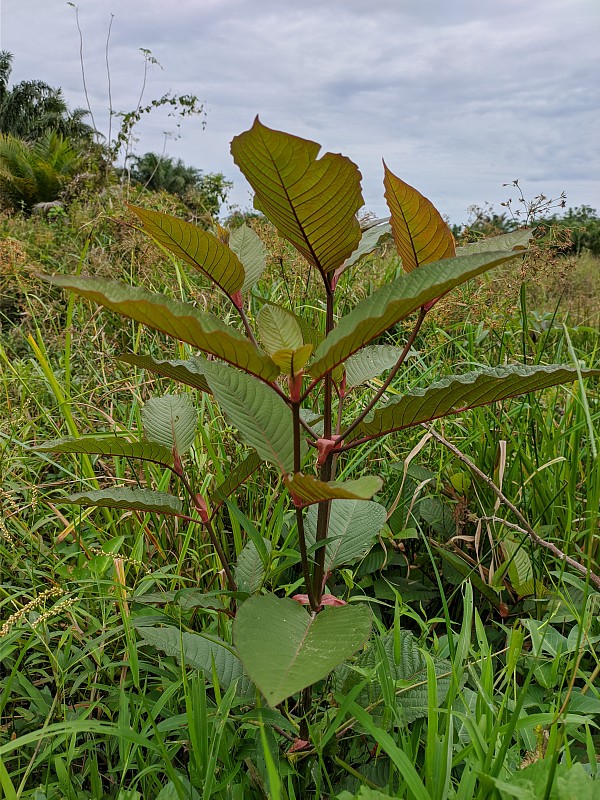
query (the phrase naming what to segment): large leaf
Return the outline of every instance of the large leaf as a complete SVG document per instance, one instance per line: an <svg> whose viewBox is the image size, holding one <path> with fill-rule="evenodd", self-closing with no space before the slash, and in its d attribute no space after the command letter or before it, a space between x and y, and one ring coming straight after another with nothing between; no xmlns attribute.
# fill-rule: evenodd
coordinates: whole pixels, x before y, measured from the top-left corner
<svg viewBox="0 0 600 800"><path fill-rule="evenodd" d="M427 662L412 633L408 631L400 631L396 643L392 632L383 638L381 650L372 645L359 658L356 665L359 669L352 671L343 667L336 671L335 688L338 693L345 695L358 683L362 681L363 670L372 670L380 659L380 653L384 654L387 663L385 668L396 685L396 702L403 724L409 724L419 718L427 716L428 707ZM432 656L437 678L438 706L442 706L447 694L452 677L452 663ZM380 682L374 677L359 696L358 704L365 706L381 701L382 693Z"/></svg>
<svg viewBox="0 0 600 800"><path fill-rule="evenodd" d="M338 499L359 500L369 499L381 489L383 482L378 476L363 476L359 479L340 482L323 482L311 476L299 473L286 477L286 484L297 505L302 507L328 500Z"/></svg>
<svg viewBox="0 0 600 800"><path fill-rule="evenodd" d="M284 309L272 304L267 304L262 306L257 317L258 329L261 341L266 351L271 355L283 349L295 349L303 346L303 336L299 325L294 316L290 314Z"/></svg>
<svg viewBox="0 0 600 800"><path fill-rule="evenodd" d="M160 397L154 397L149 399L142 408L142 422L146 438L153 442L156 442L182 455L188 451L195 439L198 417L198 413L193 405L190 395L186 394L173 395L167 394Z"/></svg>
<svg viewBox="0 0 600 800"><path fill-rule="evenodd" d="M150 461L168 466L173 465L173 455L170 449L155 442L145 441L128 441L121 436L109 435L111 436L95 436L74 438L70 437L49 441L35 447L34 450L41 452L82 453L93 455L124 457Z"/></svg>
<svg viewBox="0 0 600 800"><path fill-rule="evenodd" d="M464 256L425 265L384 286L361 302L348 314L342 317L336 327L318 347L309 371L314 378L319 378L343 362L354 353L426 303L439 297L465 281L518 256L514 251L499 252Z"/></svg>
<svg viewBox="0 0 600 800"><path fill-rule="evenodd" d="M272 360L241 334L215 316L185 303L179 302L148 291L140 287L132 287L122 283L116 283L93 277L65 276L42 276L48 281L96 302L111 310L196 347L267 381L275 379L280 372Z"/></svg>
<svg viewBox="0 0 600 800"><path fill-rule="evenodd" d="M325 556L325 573L339 566L349 564L363 557L370 550L386 521L387 511L382 505L371 501L361 500L333 500L331 506ZM306 542L312 545L316 543L318 508L313 505L307 511L305 519Z"/></svg>
<svg viewBox="0 0 600 800"><path fill-rule="evenodd" d="M389 345L373 345L361 349L348 359L345 363L347 387L355 387L379 375L384 371L393 367L401 355L403 348Z"/></svg>
<svg viewBox="0 0 600 800"><path fill-rule="evenodd" d="M234 138L231 144L231 150L234 160L256 193L255 204L308 261L323 273L332 272L346 260L359 244L361 233L355 214L364 205L360 187L360 174L355 164L341 155L327 153L317 160L320 144L263 126L257 117L251 129Z"/></svg>
<svg viewBox="0 0 600 800"><path fill-rule="evenodd" d="M456 248L456 254L461 255L502 250L507 249L526 249L533 238L533 231L530 229L522 229L498 236L482 239Z"/></svg>
<svg viewBox="0 0 600 800"><path fill-rule="evenodd" d="M117 487L110 489L92 490L74 494L62 500L64 502L79 505L135 510L166 514L180 514L184 510L180 499L167 493L140 488Z"/></svg>
<svg viewBox="0 0 600 800"><path fill-rule="evenodd" d="M245 273L245 279L241 290L243 294L250 290L259 279L266 266L267 251L265 245L255 231L243 224L230 232L229 241L229 247L236 254L243 266Z"/></svg>
<svg viewBox="0 0 600 800"><path fill-rule="evenodd" d="M125 354L117 357L118 362L127 363L156 374L193 387L207 393L211 391L204 376L204 359L196 356L186 360L171 360L157 359L153 357L134 354Z"/></svg>
<svg viewBox="0 0 600 800"><path fill-rule="evenodd" d="M238 557L235 572L235 580L239 591L246 592L252 594L256 592L262 584L266 574L266 566L254 542L249 540ZM272 546L270 540L262 537L266 553L270 553Z"/></svg>
<svg viewBox="0 0 600 800"><path fill-rule="evenodd" d="M207 362L206 375L210 386L220 406L239 430L245 442L256 450L261 458L274 464L285 474L293 471L294 464L292 412L285 402L272 388L250 376L215 362ZM301 438L301 456L305 456L307 447L305 441Z"/></svg>
<svg viewBox="0 0 600 800"><path fill-rule="evenodd" d="M455 253L455 245L452 233L433 204L419 192L396 176L384 165L385 173L384 177L385 195L391 214L391 225L396 248L401 258L404 271L409 272L421 265L453 257Z"/></svg>
<svg viewBox="0 0 600 800"><path fill-rule="evenodd" d="M351 266L355 265L377 248L383 239L387 239L391 235L392 231L391 226L387 220L383 221L379 220L379 224L374 225L363 230L359 246L343 264L340 270L340 274Z"/></svg>
<svg viewBox="0 0 600 800"><path fill-rule="evenodd" d="M237 614L233 629L234 642L238 655L251 678L262 692L270 705L275 706L288 697L324 678L338 665L358 650L368 638L371 625L371 612L365 604L353 604L340 607L327 607L317 615L310 614L298 603L288 598L280 599L270 595L252 597L242 605Z"/></svg>
<svg viewBox="0 0 600 800"><path fill-rule="evenodd" d="M142 638L144 644L149 644L182 662L187 666L202 671L208 680L212 678L213 666L221 687L227 689L234 681L238 680L237 693L242 697L252 697L255 691L238 658L224 641L215 636L207 637L197 633L183 632L173 627L154 627L138 625L136 629Z"/></svg>
<svg viewBox="0 0 600 800"><path fill-rule="evenodd" d="M417 389L389 400L387 404L371 412L354 432L354 436L379 436L398 430L414 426L427 421L530 392L577 380L578 376L576 369L559 365L543 366L515 366L491 368L458 376L448 376L423 389ZM600 370L584 370L581 374L585 377L600 374Z"/></svg>
<svg viewBox="0 0 600 800"><path fill-rule="evenodd" d="M129 208L140 218L145 231L153 237L156 241L203 273L230 297L243 287L245 277L244 268L234 251L222 243L213 235L192 224L162 212L143 209L129 204Z"/></svg>

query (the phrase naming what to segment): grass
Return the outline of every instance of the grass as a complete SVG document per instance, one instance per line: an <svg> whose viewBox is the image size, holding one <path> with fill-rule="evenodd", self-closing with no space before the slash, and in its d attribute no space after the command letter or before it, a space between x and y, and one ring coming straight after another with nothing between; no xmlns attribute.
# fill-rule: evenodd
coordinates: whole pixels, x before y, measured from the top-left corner
<svg viewBox="0 0 600 800"><path fill-rule="evenodd" d="M179 630L231 642L231 621L219 563L200 526L140 512L76 508L63 502L68 493L101 486L146 484L166 491L173 475L155 465L31 452L36 443L66 435L140 429L140 406L155 393L183 389L113 359L122 350L184 358L188 350L132 323L118 321L41 283L29 269L98 271L201 303L207 298L203 285L143 242L136 232L108 220L108 215L125 216L115 196L102 208L94 201L54 220L2 219L0 274L0 576L0 797L33 799L304 798L563 798L598 790L600 597L589 582L509 526L516 521L453 453L418 429L340 457L339 475L376 471L386 479L381 501L397 506L379 543L361 563L336 575L327 587L334 595L370 602L375 622L371 646L315 688L309 747L297 747L301 710L293 698L274 710L220 678L216 661L200 672L189 652L159 650L139 637L140 625L167 623ZM502 489L543 537L598 573L599 445L600 395L590 381L455 416L435 426ZM467 285L437 308L415 343L415 354L393 385L396 392L457 370L507 363L598 363L600 296L586 289L598 276L598 261L584 255L559 286L548 278L520 291L519 276ZM268 541L271 553L260 583L281 595L293 595L301 583L293 513L277 479L262 467L215 515L216 536L233 563L248 541ZM188 467L199 490L210 494L245 453L209 395L193 395L201 420ZM273 300L298 295L311 277L286 281L290 251L268 231L272 275L281 275ZM374 266L389 279L399 267L389 256ZM406 332L398 327L388 339L401 342ZM349 306L354 300L342 280L341 291ZM316 324L323 309L311 308Z"/></svg>

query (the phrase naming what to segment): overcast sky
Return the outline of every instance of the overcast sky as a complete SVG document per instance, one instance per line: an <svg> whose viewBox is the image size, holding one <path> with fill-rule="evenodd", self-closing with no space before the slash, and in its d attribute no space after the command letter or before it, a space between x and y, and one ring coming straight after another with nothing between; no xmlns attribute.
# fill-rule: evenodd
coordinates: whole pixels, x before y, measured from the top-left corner
<svg viewBox="0 0 600 800"><path fill-rule="evenodd" d="M569 206L586 204L600 210L600 0L317 0L78 0L88 95L98 128L108 133L107 35L112 13L109 58L113 108L118 112L135 109L145 73L141 47L150 50L161 66L150 67L144 99L147 103L170 90L178 94L193 93L206 103L206 130L197 119L183 121L179 129L165 114L152 114L138 127L137 153L163 150L165 130L169 132L165 152L205 171L221 171L236 184L231 200L245 208L251 205L250 191L228 154L231 137L249 128L257 112L265 125L318 141L325 150L344 153L357 163L363 175L363 192L368 210L384 214L381 157L395 173L427 195L454 222L465 222L470 204L499 203L515 194L501 185L518 178L528 199L541 192L555 197L565 190ZM75 12L64 0L0 0L0 47L14 54L13 82L36 77L62 89L71 106L85 106Z"/></svg>

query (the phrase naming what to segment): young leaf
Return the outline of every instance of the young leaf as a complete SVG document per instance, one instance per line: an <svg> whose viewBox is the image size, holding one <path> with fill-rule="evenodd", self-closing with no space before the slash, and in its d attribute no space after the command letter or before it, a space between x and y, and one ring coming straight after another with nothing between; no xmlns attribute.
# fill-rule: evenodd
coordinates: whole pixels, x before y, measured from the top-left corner
<svg viewBox="0 0 600 800"><path fill-rule="evenodd" d="M283 399L270 387L251 377L216 362L207 362L206 377L218 403L241 433L244 441L256 450L261 458L274 464L285 474L293 471L294 460L293 443L292 412ZM302 457L306 452L306 444L302 439L301 446Z"/></svg>
<svg viewBox="0 0 600 800"><path fill-rule="evenodd" d="M409 272L421 265L453 257L455 253L455 245L452 233L433 204L418 191L394 175L384 163L384 174L385 197L391 213L391 225L396 248L402 260L402 265L405 272Z"/></svg>
<svg viewBox="0 0 600 800"><path fill-rule="evenodd" d="M309 369L310 374L317 379L332 370L361 348L422 306L469 279L520 255L514 251L500 252L463 256L426 265L405 275L382 287L360 303L348 314L342 317L337 326L317 348L314 360Z"/></svg>
<svg viewBox="0 0 600 800"><path fill-rule="evenodd" d="M393 368L404 348L388 345L373 345L361 349L352 356L345 362L346 376L346 383L348 387L355 387L366 382L379 375L384 371Z"/></svg>
<svg viewBox="0 0 600 800"><path fill-rule="evenodd" d="M369 637L371 623L371 611L365 604L352 604L339 607L327 607L317 615L308 614L301 605L289 598L279 599L272 595L264 595L251 598L240 607L233 626L233 638L238 655L251 678L256 684L271 706L276 706L288 697L324 678L339 664L359 649Z"/></svg>
<svg viewBox="0 0 600 800"><path fill-rule="evenodd" d="M383 482L378 476L364 476L358 479L341 482L323 482L311 476L299 473L286 477L286 484L296 503L302 507L327 500L338 499L361 500L369 499L381 489Z"/></svg>
<svg viewBox="0 0 600 800"><path fill-rule="evenodd" d="M291 376L297 376L304 367L309 359L313 349L313 344L305 344L296 349L281 349L271 354L271 358L279 367L282 373Z"/></svg>
<svg viewBox="0 0 600 800"><path fill-rule="evenodd" d="M81 453L92 455L110 456L132 458L154 462L169 466L173 465L173 454L169 448L155 442L145 441L128 441L121 436L110 435L105 437L100 436L84 437L79 438L69 437L44 443L35 447L34 450L40 452Z"/></svg>
<svg viewBox="0 0 600 800"><path fill-rule="evenodd" d="M269 357L250 342L247 338L212 314L203 311L188 304L169 299L159 294L152 293L140 287L132 287L122 283L116 283L93 277L65 276L43 276L47 281L100 304L109 309L175 338L188 343L266 381L274 380L279 374L279 369Z"/></svg>
<svg viewBox="0 0 600 800"><path fill-rule="evenodd" d="M390 399L386 405L371 412L354 432L355 436L380 436L395 431L414 426L427 421L530 392L577 380L578 376L575 369L559 365L543 366L514 365L507 367L491 368L458 376L448 376L423 389L416 389L411 392ZM581 371L584 377L600 375L600 369Z"/></svg>
<svg viewBox="0 0 600 800"><path fill-rule="evenodd" d="M247 225L243 224L230 232L229 247L237 256L242 264L245 272L245 279L241 290L242 294L248 292L260 278L266 265L267 250L260 237Z"/></svg>
<svg viewBox="0 0 600 800"><path fill-rule="evenodd" d="M536 592L536 583L532 564L526 549L523 545L523 541L519 542L511 536L504 536L500 544L508 561L508 574L512 586L520 597L530 596Z"/></svg>
<svg viewBox="0 0 600 800"><path fill-rule="evenodd" d="M523 229L493 237L482 239L456 248L456 255L462 255L511 249L513 250L526 249L533 238L533 230L529 229Z"/></svg>
<svg viewBox="0 0 600 800"><path fill-rule="evenodd" d="M241 289L245 279L244 269L236 254L213 235L190 223L162 212L144 209L128 204L129 208L140 218L145 231L164 247L203 273L227 295L231 296Z"/></svg>
<svg viewBox="0 0 600 800"><path fill-rule="evenodd" d="M183 505L180 499L167 493L138 488L117 487L110 489L92 490L74 494L62 500L62 502L78 505L126 509L165 514L182 514Z"/></svg>
<svg viewBox="0 0 600 800"><path fill-rule="evenodd" d="M253 595L260 587L264 579L266 572L266 566L254 542L248 541L238 557L235 573L235 580L239 591L246 592ZM267 555L271 550L271 542L262 536Z"/></svg>
<svg viewBox="0 0 600 800"><path fill-rule="evenodd" d="M323 332L300 316L286 308L275 303L262 296L253 295L256 300L261 303L261 307L265 305L277 308L281 312L285 313L295 321L300 328L302 334L302 338L305 343L311 343L316 348L322 342L325 337Z"/></svg>
<svg viewBox="0 0 600 800"><path fill-rule="evenodd" d="M256 320L261 341L265 349L271 356L282 349L297 349L303 345L303 336L299 325L295 318L284 309L274 305L268 304L261 307Z"/></svg>
<svg viewBox="0 0 600 800"><path fill-rule="evenodd" d="M238 680L237 691L238 696L248 698L254 696L255 690L246 674L240 661L226 642L215 636L208 637L201 634L184 632L174 627L154 627L138 625L136 628L144 643L150 645L181 661L187 666L202 671L209 681L214 671L222 688L227 689L234 681Z"/></svg>
<svg viewBox="0 0 600 800"><path fill-rule="evenodd" d="M350 267L356 264L372 252L377 249L381 242L391 236L392 230L388 220L378 220L379 224L374 225L363 231L359 245L349 258L345 260L339 271L340 274Z"/></svg>
<svg viewBox="0 0 600 800"><path fill-rule="evenodd" d="M355 215L364 203L360 187L360 173L355 164L341 155L328 153L317 159L320 147L317 143L263 126L257 117L251 129L234 138L231 144L231 152L236 163L256 193L255 204L308 261L323 273L332 272L344 262L360 243L360 227Z"/></svg>
<svg viewBox="0 0 600 800"><path fill-rule="evenodd" d="M176 452L181 455L187 452L194 442L198 420L198 413L194 407L191 398L188 394L172 395L168 394L163 396L150 398L143 407L141 414L145 437L152 442L156 442Z"/></svg>
<svg viewBox="0 0 600 800"><path fill-rule="evenodd" d="M325 563L325 574L339 566L349 564L363 557L370 550L386 521L387 511L381 504L365 500L333 500L331 506L328 533L329 541L326 546ZM307 509L305 520L305 529L307 544L312 545L316 542L318 508L314 505Z"/></svg>

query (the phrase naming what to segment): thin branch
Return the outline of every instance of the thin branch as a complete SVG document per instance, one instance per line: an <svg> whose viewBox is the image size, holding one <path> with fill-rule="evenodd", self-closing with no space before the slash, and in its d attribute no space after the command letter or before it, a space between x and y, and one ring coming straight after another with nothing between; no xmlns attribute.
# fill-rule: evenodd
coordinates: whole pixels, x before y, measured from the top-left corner
<svg viewBox="0 0 600 800"><path fill-rule="evenodd" d="M296 507L296 518L299 544L303 574L311 611L316 612L319 604L316 598L311 578L311 574L307 551L302 508ZM300 406L299 402L292 402L293 441L294 472L297 473L301 471L301 452L300 429Z"/></svg>
<svg viewBox="0 0 600 800"><path fill-rule="evenodd" d="M424 307L421 307L419 316L411 333L397 361L380 388L371 400L358 416L340 436L339 441L343 441L351 432L355 430L379 401L389 386L404 362L424 321L427 311Z"/></svg>
<svg viewBox="0 0 600 800"><path fill-rule="evenodd" d="M499 499L518 519L524 533L528 536L533 543L548 550L560 560L568 564L575 570L593 583L597 589L600 589L600 576L596 575L593 571L566 554L554 544L541 538L519 510L506 496L499 487L464 454L455 446L434 430L432 426L423 423L423 427L427 429L433 437L447 448L475 474L480 478ZM510 523L503 521L508 527L512 527Z"/></svg>

